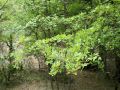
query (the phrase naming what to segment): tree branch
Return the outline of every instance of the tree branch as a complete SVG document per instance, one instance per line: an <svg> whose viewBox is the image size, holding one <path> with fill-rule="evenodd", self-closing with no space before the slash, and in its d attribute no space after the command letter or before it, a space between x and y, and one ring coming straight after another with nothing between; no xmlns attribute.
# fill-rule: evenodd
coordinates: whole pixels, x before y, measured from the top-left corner
<svg viewBox="0 0 120 90"><path fill-rule="evenodd" d="M4 6L0 7L0 10L2 10L5 6L7 4L8 0L6 0L6 2L2 5Z"/></svg>

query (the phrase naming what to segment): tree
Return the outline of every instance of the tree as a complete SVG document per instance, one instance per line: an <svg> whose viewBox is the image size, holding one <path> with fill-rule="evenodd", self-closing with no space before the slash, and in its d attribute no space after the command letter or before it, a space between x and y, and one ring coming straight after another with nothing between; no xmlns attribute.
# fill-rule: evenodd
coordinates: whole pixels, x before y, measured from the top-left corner
<svg viewBox="0 0 120 90"><path fill-rule="evenodd" d="M120 52L119 48L120 40L119 36L120 30L120 22L120 14L119 16L120 10L119 1L114 0L43 0L14 0L13 2L11 1L7 4L2 4L4 8L2 13L1 20L1 28L0 26L1 32L1 41L6 44L9 48L10 53L9 54L9 60L10 62L13 57L20 57L15 54L14 43L16 42L20 42L19 45L22 45L25 55L34 55L37 59L39 62L39 58L42 54L45 58L46 65L48 65L49 66L50 74L54 76L60 73L73 74L77 74L77 70L82 70L86 67L91 66L95 66L95 67L104 71L107 72L106 65L106 55L107 57L109 52L110 53L116 58L116 65L118 69L117 72L116 76L119 77L120 70L119 63ZM22 33L22 36L21 34L17 34L18 29L20 29ZM16 39L16 33L18 36ZM11 58L11 54L13 55ZM12 12L15 11L15 13ZM40 61L39 64L40 66Z"/></svg>

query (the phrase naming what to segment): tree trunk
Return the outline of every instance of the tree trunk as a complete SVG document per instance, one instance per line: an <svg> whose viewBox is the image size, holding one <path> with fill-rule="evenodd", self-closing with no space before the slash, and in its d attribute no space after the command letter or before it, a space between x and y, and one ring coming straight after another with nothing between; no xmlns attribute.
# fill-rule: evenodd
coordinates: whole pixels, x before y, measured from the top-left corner
<svg viewBox="0 0 120 90"><path fill-rule="evenodd" d="M115 90L118 90L118 85L120 81L120 58L117 54L115 58L116 64L116 69L115 82Z"/></svg>
<svg viewBox="0 0 120 90"><path fill-rule="evenodd" d="M67 0L62 0L63 5L64 9L64 16L67 17Z"/></svg>

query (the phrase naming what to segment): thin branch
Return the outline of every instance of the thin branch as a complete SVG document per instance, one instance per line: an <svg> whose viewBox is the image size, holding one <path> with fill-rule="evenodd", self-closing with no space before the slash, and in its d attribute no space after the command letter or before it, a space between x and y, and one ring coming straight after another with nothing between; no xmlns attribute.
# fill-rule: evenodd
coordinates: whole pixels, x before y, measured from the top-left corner
<svg viewBox="0 0 120 90"><path fill-rule="evenodd" d="M5 42L8 47L10 47L10 45L7 41Z"/></svg>
<svg viewBox="0 0 120 90"><path fill-rule="evenodd" d="M9 0L6 0L6 1L0 9L1 10L4 8L8 1Z"/></svg>

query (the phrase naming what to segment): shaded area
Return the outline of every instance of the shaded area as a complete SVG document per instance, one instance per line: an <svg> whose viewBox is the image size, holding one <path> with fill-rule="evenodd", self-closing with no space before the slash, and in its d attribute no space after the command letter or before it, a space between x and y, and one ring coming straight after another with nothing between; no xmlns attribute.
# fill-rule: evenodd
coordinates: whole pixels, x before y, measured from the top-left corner
<svg viewBox="0 0 120 90"><path fill-rule="evenodd" d="M77 76L72 77L72 79L62 76L57 77L57 80L56 77L52 79L51 79L49 75L44 72L32 71L30 72L24 72L17 76L13 80L12 79L8 85L2 85L1 83L0 88L0 90L115 90L115 85L113 80L109 80L105 79L103 74L99 72L84 71L80 72L79 72ZM119 84L119 88L118 90L120 89L120 85Z"/></svg>

